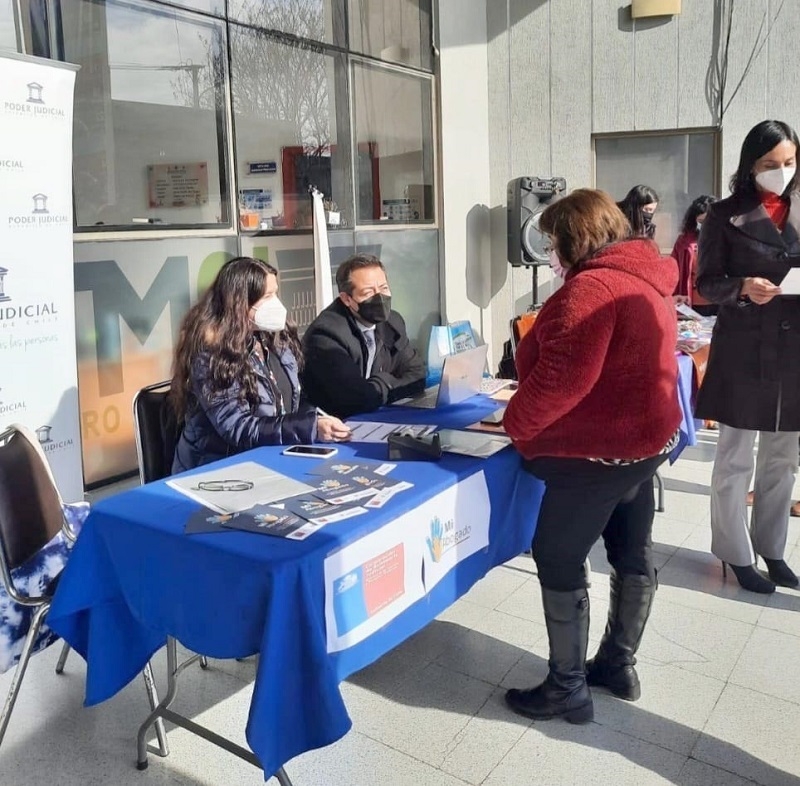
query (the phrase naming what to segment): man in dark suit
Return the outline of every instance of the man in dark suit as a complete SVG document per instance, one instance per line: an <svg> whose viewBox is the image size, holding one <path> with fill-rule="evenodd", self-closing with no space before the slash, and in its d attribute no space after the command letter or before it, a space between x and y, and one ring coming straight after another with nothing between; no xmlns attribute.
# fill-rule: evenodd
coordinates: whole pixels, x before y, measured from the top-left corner
<svg viewBox="0 0 800 786"><path fill-rule="evenodd" d="M343 418L359 413L370 412L386 404L419 392L424 388L426 373L425 363L410 343L403 318L391 308L391 294L384 267L376 256L356 253L340 265L335 276L339 295L309 326L303 338L305 364L301 379L305 394L311 402L328 413Z"/></svg>

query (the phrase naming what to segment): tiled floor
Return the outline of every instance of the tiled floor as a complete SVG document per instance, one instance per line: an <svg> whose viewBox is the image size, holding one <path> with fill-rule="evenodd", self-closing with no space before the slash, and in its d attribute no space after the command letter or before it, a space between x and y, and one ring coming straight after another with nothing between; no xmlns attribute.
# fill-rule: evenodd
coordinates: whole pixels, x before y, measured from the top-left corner
<svg viewBox="0 0 800 786"><path fill-rule="evenodd" d="M771 597L753 596L722 580L720 566L709 554L708 495L714 435L703 431L700 445L687 451L677 465L665 470L667 512L658 515L654 535L661 584L640 654L641 700L633 705L595 692L595 723L576 727L560 721L530 723L513 715L502 703L505 687L533 685L545 675L547 647L536 578L530 558L520 557L492 572L465 597L414 638L342 686L354 727L338 744L306 754L286 765L295 786L462 786L467 783L494 786L578 784L728 786L756 783L766 786L800 786L800 593L780 589ZM42 783L129 786L152 784L254 785L263 782L259 771L177 728L169 731L171 755L165 760L154 757L143 774L134 769L136 728L146 713L145 694L139 679L105 705L82 710L83 662L73 655L62 677L53 674L57 648L34 657L0 757L0 784L38 786ZM179 708L241 742L254 674L254 661L214 662L207 673L192 667L184 676ZM592 553L592 643L602 634L607 606L607 566L599 547ZM800 520L792 520L787 556L796 571L800 572ZM1 692L9 685L9 674L0 677ZM162 657L155 664L163 675Z"/></svg>

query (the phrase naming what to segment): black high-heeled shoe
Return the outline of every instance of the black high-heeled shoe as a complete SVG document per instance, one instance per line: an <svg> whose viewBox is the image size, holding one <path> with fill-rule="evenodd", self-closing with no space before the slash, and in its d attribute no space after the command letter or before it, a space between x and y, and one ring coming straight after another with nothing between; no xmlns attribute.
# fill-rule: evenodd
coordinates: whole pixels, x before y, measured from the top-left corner
<svg viewBox="0 0 800 786"><path fill-rule="evenodd" d="M800 581L797 576L791 569L784 560L780 559L775 560L764 558L770 579L777 585L790 588L796 588L800 585Z"/></svg>
<svg viewBox="0 0 800 786"><path fill-rule="evenodd" d="M739 584L744 589L753 592L763 594L770 594L775 592L776 584L772 581L766 578L751 565L743 566L737 566L730 564L730 567L734 573ZM723 578L727 578L727 564L722 561L723 571Z"/></svg>

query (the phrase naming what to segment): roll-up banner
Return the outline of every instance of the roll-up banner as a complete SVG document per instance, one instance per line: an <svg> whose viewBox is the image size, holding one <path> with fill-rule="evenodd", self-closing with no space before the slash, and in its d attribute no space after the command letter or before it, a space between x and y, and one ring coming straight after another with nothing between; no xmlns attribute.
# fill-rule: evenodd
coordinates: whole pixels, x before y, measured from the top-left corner
<svg viewBox="0 0 800 786"><path fill-rule="evenodd" d="M69 502L83 497L77 377L73 263L72 156L73 100L77 67L36 58L4 53L0 55L0 251L0 429L19 422L34 432L48 459L63 498Z"/></svg>

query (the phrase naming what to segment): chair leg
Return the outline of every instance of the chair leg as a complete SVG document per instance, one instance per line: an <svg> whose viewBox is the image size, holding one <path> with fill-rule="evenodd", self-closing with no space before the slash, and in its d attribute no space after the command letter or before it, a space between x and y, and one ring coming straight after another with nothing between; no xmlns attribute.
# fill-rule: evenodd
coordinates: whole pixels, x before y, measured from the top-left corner
<svg viewBox="0 0 800 786"><path fill-rule="evenodd" d="M208 669L208 661L206 656L204 655L200 655L199 662L201 668L205 670L206 669Z"/></svg>
<svg viewBox="0 0 800 786"><path fill-rule="evenodd" d="M50 607L49 601L35 610L28 633L25 640L18 664L14 674L0 719L0 746L1 746L19 691L36 639L40 630L43 619Z"/></svg>
<svg viewBox="0 0 800 786"><path fill-rule="evenodd" d="M62 674L64 669L67 658L70 651L70 645L66 642L64 642L55 670L55 674Z"/></svg>
<svg viewBox="0 0 800 786"><path fill-rule="evenodd" d="M664 481L658 470L655 474L654 478L657 485L658 493L656 511L661 513L665 511L664 496Z"/></svg>
<svg viewBox="0 0 800 786"><path fill-rule="evenodd" d="M142 673L151 710L155 710L159 703L159 699L151 664L149 660ZM154 723L158 744L160 756L165 757L169 755L169 749L164 724L162 718L158 718Z"/></svg>

